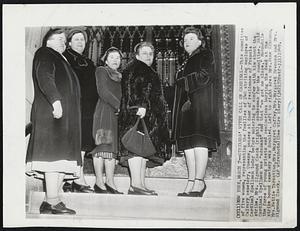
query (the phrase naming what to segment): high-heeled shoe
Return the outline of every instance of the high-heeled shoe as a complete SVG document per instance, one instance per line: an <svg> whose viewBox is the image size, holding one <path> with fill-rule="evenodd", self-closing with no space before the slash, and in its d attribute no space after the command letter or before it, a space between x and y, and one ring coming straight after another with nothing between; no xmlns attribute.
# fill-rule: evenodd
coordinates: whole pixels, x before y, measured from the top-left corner
<svg viewBox="0 0 300 231"><path fill-rule="evenodd" d="M205 181L203 179L195 178L195 180L198 180L203 182L204 184L204 186L202 190L200 191L192 191L187 194L191 197L203 197L203 195L207 187Z"/></svg>
<svg viewBox="0 0 300 231"><path fill-rule="evenodd" d="M182 193L178 193L177 196L183 196L188 197L189 196L189 192L180 192ZM190 180L189 178L188 182L193 182L196 180Z"/></svg>
<svg viewBox="0 0 300 231"><path fill-rule="evenodd" d="M106 194L108 193L107 189L101 189L96 183L94 186L94 191L95 193Z"/></svg>
<svg viewBox="0 0 300 231"><path fill-rule="evenodd" d="M145 190L149 192L153 195L158 195L158 193L154 190L150 190L152 189L145 188Z"/></svg>
<svg viewBox="0 0 300 231"><path fill-rule="evenodd" d="M178 193L177 196L183 196L188 197L189 195L189 194L185 192L180 192L182 193Z"/></svg>
<svg viewBox="0 0 300 231"><path fill-rule="evenodd" d="M93 193L94 191L90 186L86 185L77 184L75 181L73 181L72 186L72 192L87 193Z"/></svg>
<svg viewBox="0 0 300 231"><path fill-rule="evenodd" d="M106 183L105 182L105 186L106 188L108 193L115 194L123 194L123 192L119 192L119 191L111 187Z"/></svg>
<svg viewBox="0 0 300 231"><path fill-rule="evenodd" d="M64 192L73 192L72 186L73 185L67 182L66 182L64 183L62 188Z"/></svg>
<svg viewBox="0 0 300 231"><path fill-rule="evenodd" d="M154 195L156 194L152 194L152 192L145 190L144 189L132 186L131 185L128 191L128 194L135 195Z"/></svg>

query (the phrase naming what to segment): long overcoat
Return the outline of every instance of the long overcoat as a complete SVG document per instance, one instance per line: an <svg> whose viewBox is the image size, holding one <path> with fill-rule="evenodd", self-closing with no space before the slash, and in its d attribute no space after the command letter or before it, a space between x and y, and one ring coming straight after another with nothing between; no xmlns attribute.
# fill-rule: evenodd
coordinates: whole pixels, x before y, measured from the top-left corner
<svg viewBox="0 0 300 231"><path fill-rule="evenodd" d="M161 165L168 159L170 158L170 145L167 115L167 105L164 98L160 79L157 73L153 69L137 59L132 60L122 72L122 79L121 83L122 87L122 96L119 119L120 134L120 138L134 125L138 117L136 115L137 109L130 109L128 108L134 106L146 108L146 115L144 118L150 137L157 151L153 156L148 156L147 167L153 167ZM126 166L126 161L122 160L128 160L129 156L136 156L131 153L121 144L120 159L120 163Z"/></svg>
<svg viewBox="0 0 300 231"><path fill-rule="evenodd" d="M92 134L93 120L93 116L97 101L98 97L96 86L95 73L95 66L93 62L85 56L78 53L71 48L67 48L65 52L63 53L74 70L78 78L80 84L81 94L81 134L82 144L81 151L91 151L95 147L93 138Z"/></svg>
<svg viewBox="0 0 300 231"><path fill-rule="evenodd" d="M119 110L120 106L121 94L121 79L117 77L117 73L111 69L107 66L101 66L96 68L96 81L99 98L96 107L94 115L93 130L93 137L95 138L98 130L102 129L106 131L111 131L110 136L111 141L108 144L104 143L97 146L91 153L104 152L114 153L116 157L119 151L118 138L118 118L116 114Z"/></svg>
<svg viewBox="0 0 300 231"><path fill-rule="evenodd" d="M177 141L177 145L180 139L190 139L191 141L196 139L208 139L216 144L220 143L217 96L216 81L216 77L214 69L214 61L212 52L206 49L198 48L193 52L183 64L176 76L175 94L172 117L172 139ZM191 102L190 107L183 106L188 100ZM183 151L179 145L178 150Z"/></svg>
<svg viewBox="0 0 300 231"><path fill-rule="evenodd" d="M39 161L46 161L46 162L62 160L77 161L78 165L82 165L80 147L81 149L81 132L80 97L80 89L78 80L74 71L64 57L54 50L47 47L42 47L36 51L33 62L33 72L32 72L34 87L34 99L31 112L32 132L29 142L27 151L26 162ZM56 100L60 100L62 105L63 114L61 118L57 119L53 117L53 109L52 105Z"/></svg>

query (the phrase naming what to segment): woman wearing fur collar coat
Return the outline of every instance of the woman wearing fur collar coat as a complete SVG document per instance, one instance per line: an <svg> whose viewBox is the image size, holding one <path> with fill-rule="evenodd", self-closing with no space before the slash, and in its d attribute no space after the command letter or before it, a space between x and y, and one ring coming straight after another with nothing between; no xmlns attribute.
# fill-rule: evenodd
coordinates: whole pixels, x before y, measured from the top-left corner
<svg viewBox="0 0 300 231"><path fill-rule="evenodd" d="M176 141L178 151L184 151L187 163L188 173L188 181L184 191L177 196L183 196L202 197L206 189L206 185L204 179L208 158L208 154L216 150L217 146L220 142L216 88L216 80L214 72L214 61L212 51L202 48L202 36L201 31L193 27L187 27L183 33L184 45L184 50L188 53L188 57L178 72L176 78L175 96L174 100L172 124L172 140Z"/></svg>
<svg viewBox="0 0 300 231"><path fill-rule="evenodd" d="M151 67L154 56L154 47L149 42L143 42L136 45L135 50L136 55L134 60L126 67L122 73L122 98L119 118L120 138L136 123L138 116L144 119L146 125L152 142L155 146L156 152L154 155L148 156L140 156L129 151L121 144L120 160L120 164L124 166L129 166L131 181L131 185L128 191L128 194L142 195L158 195L153 190L149 190L145 184L145 173L146 167L153 167L161 165L168 159L170 158L169 143L169 133L167 125L167 109L162 90L161 82L159 76Z"/></svg>

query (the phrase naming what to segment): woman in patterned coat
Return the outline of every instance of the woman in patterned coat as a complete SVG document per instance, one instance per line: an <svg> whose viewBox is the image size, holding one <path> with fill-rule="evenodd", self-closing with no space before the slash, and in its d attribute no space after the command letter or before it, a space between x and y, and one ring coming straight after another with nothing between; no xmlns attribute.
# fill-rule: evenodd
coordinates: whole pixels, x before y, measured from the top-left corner
<svg viewBox="0 0 300 231"><path fill-rule="evenodd" d="M118 114L120 106L121 92L121 81L122 75L118 70L120 66L122 56L121 51L114 47L110 47L105 53L102 59L106 66L97 67L96 72L96 81L99 98L97 104L94 115L93 124L93 136L95 140L96 147L92 151L93 160L96 178L94 189L95 193L100 193L123 194L117 190L114 181L114 171L119 150L118 139ZM103 168L105 165L106 178L104 184L103 175Z"/></svg>

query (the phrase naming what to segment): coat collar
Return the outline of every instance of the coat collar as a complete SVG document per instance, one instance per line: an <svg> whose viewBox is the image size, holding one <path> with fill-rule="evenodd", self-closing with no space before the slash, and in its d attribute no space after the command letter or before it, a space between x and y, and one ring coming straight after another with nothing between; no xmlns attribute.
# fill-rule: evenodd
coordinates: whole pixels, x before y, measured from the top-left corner
<svg viewBox="0 0 300 231"><path fill-rule="evenodd" d="M202 49L200 45L197 49L196 47L196 50L193 51L191 55L187 57L178 69L178 72L183 71L184 71L185 68L187 63L190 59L196 55L201 53L203 51L203 47Z"/></svg>
<svg viewBox="0 0 300 231"><path fill-rule="evenodd" d="M76 63L78 67L79 66L88 66L87 58L84 55L80 54L69 47L65 50L64 54L67 54L68 57L72 59L72 62Z"/></svg>
<svg viewBox="0 0 300 231"><path fill-rule="evenodd" d="M47 46L40 48L43 49L47 50L51 53L55 55L60 57L61 55L61 54L52 48L50 47L45 47Z"/></svg>
<svg viewBox="0 0 300 231"><path fill-rule="evenodd" d="M128 64L134 68L134 70L135 70L139 72L145 72L156 73L154 69L150 66L150 68L148 65L141 61L135 58L129 63L131 64Z"/></svg>
<svg viewBox="0 0 300 231"><path fill-rule="evenodd" d="M41 47L40 49L48 50L50 53L59 58L63 60L68 63L67 59L62 55L64 54L61 54L53 49L49 47Z"/></svg>
<svg viewBox="0 0 300 231"><path fill-rule="evenodd" d="M120 82L122 77L122 74L116 70L111 69L110 67L106 65L105 67L104 65L104 69L107 71L108 75L113 81Z"/></svg>
<svg viewBox="0 0 300 231"><path fill-rule="evenodd" d="M189 59L196 55L197 53L198 55L201 51L201 47L200 45L197 49L196 47L196 51L195 49L190 56L187 58Z"/></svg>

